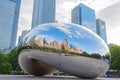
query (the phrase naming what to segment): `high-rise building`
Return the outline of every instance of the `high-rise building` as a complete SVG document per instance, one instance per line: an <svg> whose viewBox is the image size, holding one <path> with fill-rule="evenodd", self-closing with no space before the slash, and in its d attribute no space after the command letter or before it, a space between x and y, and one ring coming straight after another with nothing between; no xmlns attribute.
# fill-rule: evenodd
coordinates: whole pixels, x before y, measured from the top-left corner
<svg viewBox="0 0 120 80"><path fill-rule="evenodd" d="M99 19L96 20L97 33L107 44L106 31L106 26L105 22Z"/></svg>
<svg viewBox="0 0 120 80"><path fill-rule="evenodd" d="M56 10L55 9L56 5L55 7L56 3L56 0L34 0L34 6L33 10L33 14L32 18L33 16L32 21L32 28L35 27L40 24L47 23L55 22L55 12Z"/></svg>
<svg viewBox="0 0 120 80"><path fill-rule="evenodd" d="M71 19L72 23L74 23L82 25L90 29L96 33L96 22L95 11L92 9L88 7L83 4L80 3L80 4L76 6L76 7L72 9L71 14Z"/></svg>
<svg viewBox="0 0 120 80"><path fill-rule="evenodd" d="M18 41L18 45L16 46L21 47L22 46L21 41L22 43L23 37L30 31L26 30L24 30L23 29L22 34L23 35L19 36Z"/></svg>
<svg viewBox="0 0 120 80"><path fill-rule="evenodd" d="M23 45L21 44L22 42L22 36L19 36L18 38L18 42L17 47L19 48Z"/></svg>
<svg viewBox="0 0 120 80"><path fill-rule="evenodd" d="M18 23L19 13L21 0L0 0L0 50L5 52L10 50L11 49L15 47L16 41L17 31L18 27Z"/></svg>

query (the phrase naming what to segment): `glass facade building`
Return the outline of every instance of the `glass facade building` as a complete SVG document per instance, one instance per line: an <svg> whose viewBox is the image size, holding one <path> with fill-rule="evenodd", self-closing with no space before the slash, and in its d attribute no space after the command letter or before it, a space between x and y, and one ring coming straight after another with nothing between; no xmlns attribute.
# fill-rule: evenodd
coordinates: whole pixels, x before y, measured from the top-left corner
<svg viewBox="0 0 120 80"><path fill-rule="evenodd" d="M97 33L107 44L106 30L106 26L105 22L99 19L96 20Z"/></svg>
<svg viewBox="0 0 120 80"><path fill-rule="evenodd" d="M71 14L71 19L72 23L74 23L82 25L90 29L96 33L97 32L96 29L96 22L95 11L92 9L88 7L83 4L80 3L79 5L72 9Z"/></svg>
<svg viewBox="0 0 120 80"><path fill-rule="evenodd" d="M18 23L19 13L21 0L0 0L0 50L3 51L7 51L15 47L16 41L17 31L18 27Z"/></svg>
<svg viewBox="0 0 120 80"><path fill-rule="evenodd" d="M44 23L48 23L55 22L55 13L56 9L55 11L56 4L56 0L34 0L34 6L33 10L32 23L32 28L40 24Z"/></svg>
<svg viewBox="0 0 120 80"><path fill-rule="evenodd" d="M23 30L22 33L21 37L20 35L18 39L18 45L17 43L18 49L21 45L21 44L23 37L30 31L26 30Z"/></svg>

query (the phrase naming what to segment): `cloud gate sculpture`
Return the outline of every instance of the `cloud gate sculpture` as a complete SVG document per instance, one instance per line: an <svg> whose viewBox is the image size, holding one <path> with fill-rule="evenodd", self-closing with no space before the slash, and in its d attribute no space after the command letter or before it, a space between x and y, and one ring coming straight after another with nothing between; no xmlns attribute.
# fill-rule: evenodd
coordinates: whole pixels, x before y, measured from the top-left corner
<svg viewBox="0 0 120 80"><path fill-rule="evenodd" d="M82 26L75 24L55 23L47 23L49 24L45 24L39 25L28 32L24 37L19 48L19 63L21 68L26 72L30 74L40 76L48 74L58 70L62 71L71 75L83 78L95 78L104 74L108 70L110 62L110 57L109 50L106 44L98 35L86 28Z"/></svg>

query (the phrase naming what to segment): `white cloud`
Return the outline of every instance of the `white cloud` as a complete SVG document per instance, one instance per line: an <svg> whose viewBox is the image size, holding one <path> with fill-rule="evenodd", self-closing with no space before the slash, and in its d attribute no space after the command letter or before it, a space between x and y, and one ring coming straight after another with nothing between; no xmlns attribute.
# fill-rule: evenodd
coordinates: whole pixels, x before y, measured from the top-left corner
<svg viewBox="0 0 120 80"><path fill-rule="evenodd" d="M21 0L21 4L19 18L18 31L18 35L20 35L22 31L28 29L26 30L30 29L32 16L32 12L33 6L32 8L33 4L33 0Z"/></svg>
<svg viewBox="0 0 120 80"><path fill-rule="evenodd" d="M103 9L102 10L98 12L98 17L107 22L107 27L110 28L114 27L118 27L119 24L120 26L120 21L119 23L120 19L120 10L119 12L120 8L120 2L119 2L115 4Z"/></svg>
<svg viewBox="0 0 120 80"><path fill-rule="evenodd" d="M72 33L73 35L72 31L70 31L69 27L65 27L63 26L67 26L61 23L58 24L56 24L54 25L58 27L57 28L66 33L67 35L68 33L68 36L72 38Z"/></svg>
<svg viewBox="0 0 120 80"><path fill-rule="evenodd" d="M120 16L120 11L119 11L119 7L117 7L117 4L115 4L116 3L119 2L120 0L56 0L57 4L56 4L56 19L58 22L64 22L64 23L68 23L71 22L71 9L73 9L75 6L78 5L79 3L83 3L88 6L91 7L92 9L95 9L96 12L100 13L104 17L102 19L106 21L107 25L109 25L109 26L114 26L110 28L113 28L113 27L119 27L118 25L120 25L119 21L120 21L120 17L119 16ZM22 31L27 29L27 30L31 28L31 20L32 20L32 9L33 9L33 0L21 0L21 10L20 11L19 25L18 25L18 35L21 35L21 33ZM112 33L110 33L111 32L111 30L109 30L107 31L108 33L107 33L108 34L108 42L112 42L112 43L118 43L119 45L120 39L115 40L117 37L116 38L110 38L110 35L113 35L114 36L120 34L119 32L118 33L116 33L116 29L112 29ZM108 6L114 7L114 8L111 8L111 9ZM120 32L120 29L118 28ZM114 3L115 5L113 6ZM116 5L116 7L114 7ZM107 6L108 8L106 8ZM102 10L103 8L104 10ZM99 12L101 10L101 12ZM116 25L114 25L115 23ZM115 16L113 17L113 16ZM112 18L110 19L110 18ZM112 5L112 6L111 5ZM117 7L117 8L116 7ZM115 13L114 12L115 12ZM113 33L113 34L112 34Z"/></svg>
<svg viewBox="0 0 120 80"><path fill-rule="evenodd" d="M56 11L57 11L56 14L56 18L58 22L66 22L64 23L68 22L66 23L71 22L71 10L76 6L81 3L82 3L95 10L96 12L100 10L113 4L119 1L120 0L113 0L115 1L107 0L57 0Z"/></svg>
<svg viewBox="0 0 120 80"><path fill-rule="evenodd" d="M112 43L110 42L115 43L120 45L120 36L119 38L120 32L120 26L116 27L109 29L108 36L107 35L108 43Z"/></svg>
<svg viewBox="0 0 120 80"><path fill-rule="evenodd" d="M120 25L120 9L119 11L120 7L120 2L117 3L103 9L98 12L98 17L105 21L106 23L107 31L107 35L108 43L111 43L120 44L120 38L116 35L120 34L120 27L119 29Z"/></svg>
<svg viewBox="0 0 120 80"><path fill-rule="evenodd" d="M21 4L19 18L18 31L18 35L19 37L20 36L23 30L29 30L31 26L32 13L33 5L33 0L21 0ZM17 40L18 40L18 36L17 38ZM17 41L17 42L18 42L18 41Z"/></svg>

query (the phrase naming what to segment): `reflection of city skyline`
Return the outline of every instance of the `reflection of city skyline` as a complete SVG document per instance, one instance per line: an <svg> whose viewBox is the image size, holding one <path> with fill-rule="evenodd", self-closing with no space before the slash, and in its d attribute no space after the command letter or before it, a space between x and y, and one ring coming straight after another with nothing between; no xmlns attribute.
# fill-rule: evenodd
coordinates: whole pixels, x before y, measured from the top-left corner
<svg viewBox="0 0 120 80"><path fill-rule="evenodd" d="M28 38L28 36L24 37L23 43L27 44L27 45L32 43L33 45L34 41L34 40L38 40L39 37L44 37L45 39L45 41L46 39L48 44L52 46L54 44L54 46L58 45L54 43L58 43L56 41L56 40L60 43L58 44L62 43L62 39L65 39L63 38L67 39L66 43L68 42L69 47L72 46L71 43L75 45L76 48L77 46L77 49L81 49L82 51L86 51L91 54L93 54L93 52L96 53L100 53L102 54L107 52L103 49L107 47L106 46L98 45L98 43L105 43L101 40L97 40L100 38L97 39L98 36L93 33L95 35L92 35L92 33L88 31L88 33L85 28L85 30L81 28L75 27L77 25L71 24L63 24L65 28L66 28L70 31L71 31L72 34L70 35L74 36L72 38L70 37L69 36L66 32L62 31L59 27L59 30L57 25L56 27L56 24L45 24L46 25L43 25L39 27L38 27L35 29L38 31L34 32L35 30L32 31L28 34L29 36ZM82 34L82 39L81 37L79 38L75 37L78 36L81 34ZM43 29L43 26L45 30L46 28L47 30L48 31L44 30L41 30L42 27ZM76 31L78 32L78 30L80 34L77 34ZM49 25L49 27L45 27L44 26L47 26ZM60 24L58 23L57 23L58 26ZM65 26L69 26L69 28L67 27ZM29 34L31 33L31 34L30 36ZM55 32L56 34L56 35L54 34ZM56 48L57 49L60 47ZM58 36L59 35L61 36ZM86 47L87 46L89 47Z"/></svg>
<svg viewBox="0 0 120 80"><path fill-rule="evenodd" d="M58 26L52 26L56 24L49 24L49 28L46 32L46 30L42 30L38 28L40 27L44 27L48 28L48 24L45 25L41 26L39 26L34 30L30 31L30 33L24 37L24 39L22 45L21 50L24 49L33 49L37 50L37 49L41 51L47 52L58 53L60 55L62 54L66 56L83 56L92 58L101 59L103 60L107 58L107 57L108 56L103 54L108 54L107 50L108 50L106 46L104 44L106 43L102 43L102 40L97 36L93 33L92 33L88 31L87 33L87 29L80 29L74 25L69 25L69 29L70 31L73 30L72 34L73 36L73 38L71 38L67 35L69 34L64 33L64 31L61 31L61 30L56 27ZM78 38L74 37L74 35L78 35L79 34L75 34L75 30L78 31L87 34L82 37L84 38ZM87 38L86 35L88 35L88 34L92 36L93 37L92 40ZM57 32L56 35L53 33ZM63 25L66 26L66 25L67 24ZM106 58L101 58L104 57Z"/></svg>
<svg viewBox="0 0 120 80"><path fill-rule="evenodd" d="M36 2L34 4L35 5L33 9L33 12L36 14L37 12L39 12L39 9L38 6L42 7L40 8L41 10L45 10L43 11L45 14L39 14L39 15L44 15L42 17L44 17L44 18L41 18L45 20L45 23L51 23L51 22L55 22L54 18L55 19L55 14L52 13L55 13L55 7L57 7L55 6L56 4L55 0L50 1L49 5L47 5L45 3L49 3L45 1L45 2L43 3L43 5L40 5L41 4L40 2L39 3L38 2ZM11 40L11 43L10 43L10 41L8 42L8 40L6 40L7 42L4 42L5 40L3 40L3 38L0 39L2 40L1 42L1 44L3 44L3 42L4 42L4 45L3 46L1 46L1 48L0 48L2 50L2 48L8 49L8 48L14 48L15 47L15 41L14 40L15 38L12 38L13 40ZM37 21L42 21L42 20L39 20L40 18L39 18L41 16L35 15L33 14L33 16L32 16L33 18L35 17L36 18L36 20L34 18L33 20L32 23L37 23L36 26L42 23L39 22L37 23ZM48 14L48 13L45 13L47 11L47 8L49 7L49 8L51 12L49 14L52 14L52 15L48 15L49 17L45 17L45 14ZM106 37L102 34L104 30L102 31L102 30L99 30L99 33L104 37ZM82 17L79 18L83 19L83 20L79 20L84 22L84 19L86 19L84 18L84 15L82 15ZM84 6L81 7L81 10L85 8L86 5L83 4L81 4L84 5ZM11 46L7 48L6 47L10 45L6 45L7 43L10 43L11 44ZM35 12L35 10L36 9L35 6L37 6L38 10ZM48 6L49 6L44 8L44 6L43 5ZM1 16L6 18L4 15L1 15ZM91 19L94 19L89 16L89 17L86 18L91 18ZM81 13L83 12L83 13L85 13L84 11L81 11ZM92 23L91 21L88 21L89 23ZM99 25L100 29L101 29L101 25ZM12 43L14 43L13 47L12 47ZM20 6L20 1L18 6ZM4 7L8 7L8 6L4 6ZM85 10L89 10L87 8ZM19 14L19 11L18 11L18 14ZM35 16L38 16L38 17L35 17ZM75 20L76 20L76 17L75 17ZM12 33L17 34L13 32ZM70 37L73 37L70 35ZM79 36L76 36L76 37L79 37ZM20 44L20 42L17 43ZM12 10L11 12L13 12ZM7 14L9 14L6 12ZM93 13L91 13L92 15ZM99 24L101 23L99 22ZM34 25L33 27L35 27ZM4 1L7 2L7 1ZM4 10L7 11L7 10ZM88 13L87 13L86 16ZM18 15L19 18L19 15ZM50 18L50 21L49 18ZM87 23L84 23L87 24ZM82 24L79 24L82 25ZM12 6L11 7L12 8ZM90 12L89 13L90 14ZM51 17L53 17L51 18ZM53 19L51 20L51 19ZM47 21L49 21L47 22ZM4 51L4 49L3 50ZM44 1L44 0L43 0ZM17 3L17 2L16 2ZM10 4L11 5L11 4ZM36 5L37 4L37 5ZM13 5L14 6L14 5ZM1 9L2 9L2 8ZM45 11L45 12L44 11ZM14 18L14 17L13 17ZM17 21L17 20L16 20ZM35 20L35 21L34 20ZM15 22L15 21L14 21ZM4 25L3 25L4 26ZM17 26L16 26L17 27ZM17 28L16 28L17 29ZM2 30L1 30L2 31ZM4 30L3 30L4 31ZM102 31L102 32L101 31ZM10 35L10 34L9 34ZM6 39L6 38L5 38ZM19 39L20 40L20 39Z"/></svg>
<svg viewBox="0 0 120 80"><path fill-rule="evenodd" d="M39 38L34 40L33 43L33 44L38 46L41 47L48 47L57 49L62 50L63 50L76 53L81 54L83 53L83 51L79 49L77 49L75 45L72 44L68 45L67 39L63 39L61 44L56 40L52 41L48 43L46 39L43 37L39 37Z"/></svg>

